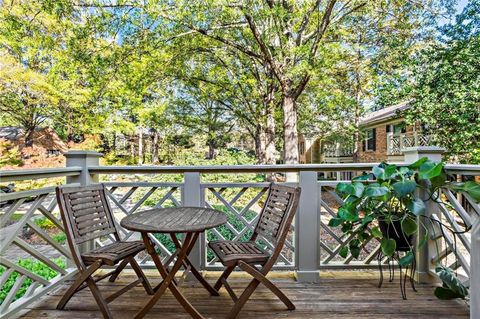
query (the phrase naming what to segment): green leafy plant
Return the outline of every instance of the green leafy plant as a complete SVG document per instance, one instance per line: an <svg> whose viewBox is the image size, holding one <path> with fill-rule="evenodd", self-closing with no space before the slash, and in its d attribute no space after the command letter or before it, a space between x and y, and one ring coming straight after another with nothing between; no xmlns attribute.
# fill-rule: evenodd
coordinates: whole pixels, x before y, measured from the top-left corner
<svg viewBox="0 0 480 319"><path fill-rule="evenodd" d="M28 259L24 259L17 262L18 265L47 280L49 280L57 276L59 274L57 272L43 263L35 260ZM0 290L0 305L6 297L20 275L18 272L13 272L8 278L5 283ZM28 288L32 284L32 280L28 278L23 283L21 287L17 292L14 299L15 300L22 297L25 293ZM57 265L63 269L65 269L66 267L65 261L60 258L53 260ZM5 266L0 266L0 275L2 275L6 270Z"/></svg>
<svg viewBox="0 0 480 319"><path fill-rule="evenodd" d="M421 228L425 229L425 234L416 245L420 247L426 244L428 237L428 229L425 223L428 218L425 214L425 200L441 201L438 191L440 187L468 193L475 201L480 201L480 185L474 182L459 183L455 182L450 182L444 169L444 163L437 163L424 158L408 166L400 166L384 163L372 168L372 172L364 174L353 179L351 183L342 182L337 185L336 191L344 201L343 205L339 208L337 216L329 221L329 227L340 227L343 233L353 237L348 246L343 247L339 253L344 258L350 253L354 258L358 257L363 246L374 237L380 241L383 254L387 256L392 256L398 248L399 244L403 245L402 250L406 251L405 255L399 259L399 265L404 266L412 264L414 257L414 247L413 238ZM451 290L451 295L460 295L464 290ZM451 281L442 288L442 294L451 287Z"/></svg>

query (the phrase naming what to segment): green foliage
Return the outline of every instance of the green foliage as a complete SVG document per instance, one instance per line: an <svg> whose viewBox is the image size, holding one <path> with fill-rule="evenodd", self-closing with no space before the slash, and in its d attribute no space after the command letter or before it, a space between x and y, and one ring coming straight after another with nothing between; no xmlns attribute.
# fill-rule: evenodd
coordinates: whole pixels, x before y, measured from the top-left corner
<svg viewBox="0 0 480 319"><path fill-rule="evenodd" d="M480 19L479 0L472 0L465 8L462 13L457 16L455 24L444 26L441 30L442 41L428 47L416 56L412 66L415 82L412 87L412 107L407 118L410 123L420 122L426 126L426 133L432 135L436 142L447 149L449 159L463 163L480 163L480 108L480 68L478 64L478 57L480 53L480 34L478 26Z"/></svg>
<svg viewBox="0 0 480 319"><path fill-rule="evenodd" d="M378 228L377 223L382 222L389 224L398 222L402 231L406 237L416 234L420 227L424 227L421 219L416 218L424 214L425 205L422 199L417 196L417 190L423 189L433 197L439 187L445 187L464 192L472 196L475 200L479 200L480 185L474 182L458 183L447 182L443 163L436 163L423 158L407 167L399 167L393 164L383 163L372 168L372 172L355 178L351 183L337 183L336 192L344 199L344 203L338 210L337 217L329 220L329 227L341 227L342 231L350 235L354 235L355 242L349 245L350 253L358 256L358 249L367 239L376 238L380 240L383 253L388 256L392 256L396 248L396 242L385 234ZM408 253L408 258L402 259L402 263L408 263L412 261ZM410 247L409 253L413 253L413 247Z"/></svg>
<svg viewBox="0 0 480 319"><path fill-rule="evenodd" d="M21 155L18 149L18 147L13 147L11 143L7 141L3 140L0 140L0 167L10 165L15 166L20 165L22 164Z"/></svg>
<svg viewBox="0 0 480 319"><path fill-rule="evenodd" d="M18 260L17 264L22 267L44 278L44 279L49 280L57 276L58 273L43 263L29 259ZM17 280L20 276L18 272L13 272L15 273L11 274L0 290L0 304L2 303ZM32 279L26 279L23 283L21 287L17 292L13 300L15 300L23 296L28 288L32 283ZM58 266L64 269L66 268L65 262L60 258L59 259L53 260ZM0 265L0 275L6 271L5 267Z"/></svg>
<svg viewBox="0 0 480 319"><path fill-rule="evenodd" d="M406 239L416 234L420 228L428 230L423 220L425 209L424 199L418 197L417 192L422 190L427 193L426 200L432 199L441 202L441 198L436 195L439 188L442 187L466 193L476 201L480 203L480 184L471 181L463 183L449 182L444 171L444 164L431 161L425 157L408 166L400 167L393 164L382 163L372 168L372 172L355 178L351 183L337 183L336 191L345 202L338 210L337 216L329 221L329 227L340 227L345 234L353 237L348 246L343 247L338 254L345 258L350 253L355 258L359 257L359 252L364 243L373 238L380 240L382 253L387 256L393 256L398 244L395 238L390 238L388 232L378 227L384 223L393 227L399 224L398 232ZM437 272L445 284L435 290L435 295L440 299L464 298L468 293L449 268L437 268ZM399 261L399 265L406 266L411 265L414 259L414 247L409 244L409 249ZM428 239L428 233L418 242L418 247L425 245Z"/></svg>
<svg viewBox="0 0 480 319"><path fill-rule="evenodd" d="M469 292L467 287L463 285L455 274L452 269L443 266L439 266L434 269L443 283L442 287L437 287L434 292L436 297L443 300L455 299L459 298L464 299L468 296Z"/></svg>

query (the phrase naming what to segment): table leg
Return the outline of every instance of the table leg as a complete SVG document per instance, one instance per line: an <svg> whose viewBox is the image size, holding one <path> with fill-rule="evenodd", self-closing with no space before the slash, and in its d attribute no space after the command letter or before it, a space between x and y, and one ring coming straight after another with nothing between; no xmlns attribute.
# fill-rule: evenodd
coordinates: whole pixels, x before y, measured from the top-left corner
<svg viewBox="0 0 480 319"><path fill-rule="evenodd" d="M181 293L173 282L174 277L176 273L184 263L184 259L188 251L192 249L198 237L198 233L187 233L184 243L179 252L175 263L170 272L167 272L155 250L154 244L151 241L147 233L142 233L142 237L147 250L164 280L155 293L144 307L136 314L135 319L143 318L159 299L168 287L174 296L189 314L194 318L199 319L203 319L203 317L186 299Z"/></svg>
<svg viewBox="0 0 480 319"><path fill-rule="evenodd" d="M190 270L192 273L197 279L205 288L205 289L209 291L211 295L215 296L219 296L219 292L205 280L205 279L195 267L189 259L188 256L189 252L190 254L191 249L190 249L184 259L184 267L190 266ZM178 251L182 248L180 241L176 238L175 234L171 234L171 238L175 245Z"/></svg>

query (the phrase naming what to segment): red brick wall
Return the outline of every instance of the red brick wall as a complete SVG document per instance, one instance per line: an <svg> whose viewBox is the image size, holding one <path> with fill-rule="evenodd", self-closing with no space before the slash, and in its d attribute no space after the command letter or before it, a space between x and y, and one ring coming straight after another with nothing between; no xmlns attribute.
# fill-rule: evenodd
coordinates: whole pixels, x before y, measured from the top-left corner
<svg viewBox="0 0 480 319"><path fill-rule="evenodd" d="M379 162L387 159L387 146L386 125L380 125L372 128L376 128L376 147L375 151L369 150L364 151L363 149L364 141L362 141L362 144L359 149L356 159L359 162Z"/></svg>
<svg viewBox="0 0 480 319"><path fill-rule="evenodd" d="M362 144L359 149L358 153L355 158L357 162L367 162L365 163L373 162L377 162L386 161L388 157L387 152L387 139L386 124L382 124L374 127L370 127L376 129L376 151L363 151L363 147L364 141L362 141ZM410 133L414 131L414 126L408 125L405 132Z"/></svg>

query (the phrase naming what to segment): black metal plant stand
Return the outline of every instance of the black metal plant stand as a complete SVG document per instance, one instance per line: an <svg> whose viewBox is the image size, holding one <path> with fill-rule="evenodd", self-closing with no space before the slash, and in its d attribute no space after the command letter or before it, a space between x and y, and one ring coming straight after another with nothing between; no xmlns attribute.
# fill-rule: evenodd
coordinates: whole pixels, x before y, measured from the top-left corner
<svg viewBox="0 0 480 319"><path fill-rule="evenodd" d="M414 258L412 263L410 266L406 265L404 274L402 271L402 267L399 263L400 257L400 253L408 251L406 250L400 249L395 251L392 257L388 259L387 264L389 272L389 282L393 282L395 274L395 263L399 266L400 280L400 287L403 300L407 300L406 291L406 285L407 275L410 270L410 274L408 276L413 291L417 292L414 281L414 274L416 267L416 261L415 252L413 252ZM381 288L383 283L383 267L382 260L386 257L381 250L377 255L378 264L380 272L380 278L379 282L378 287Z"/></svg>

